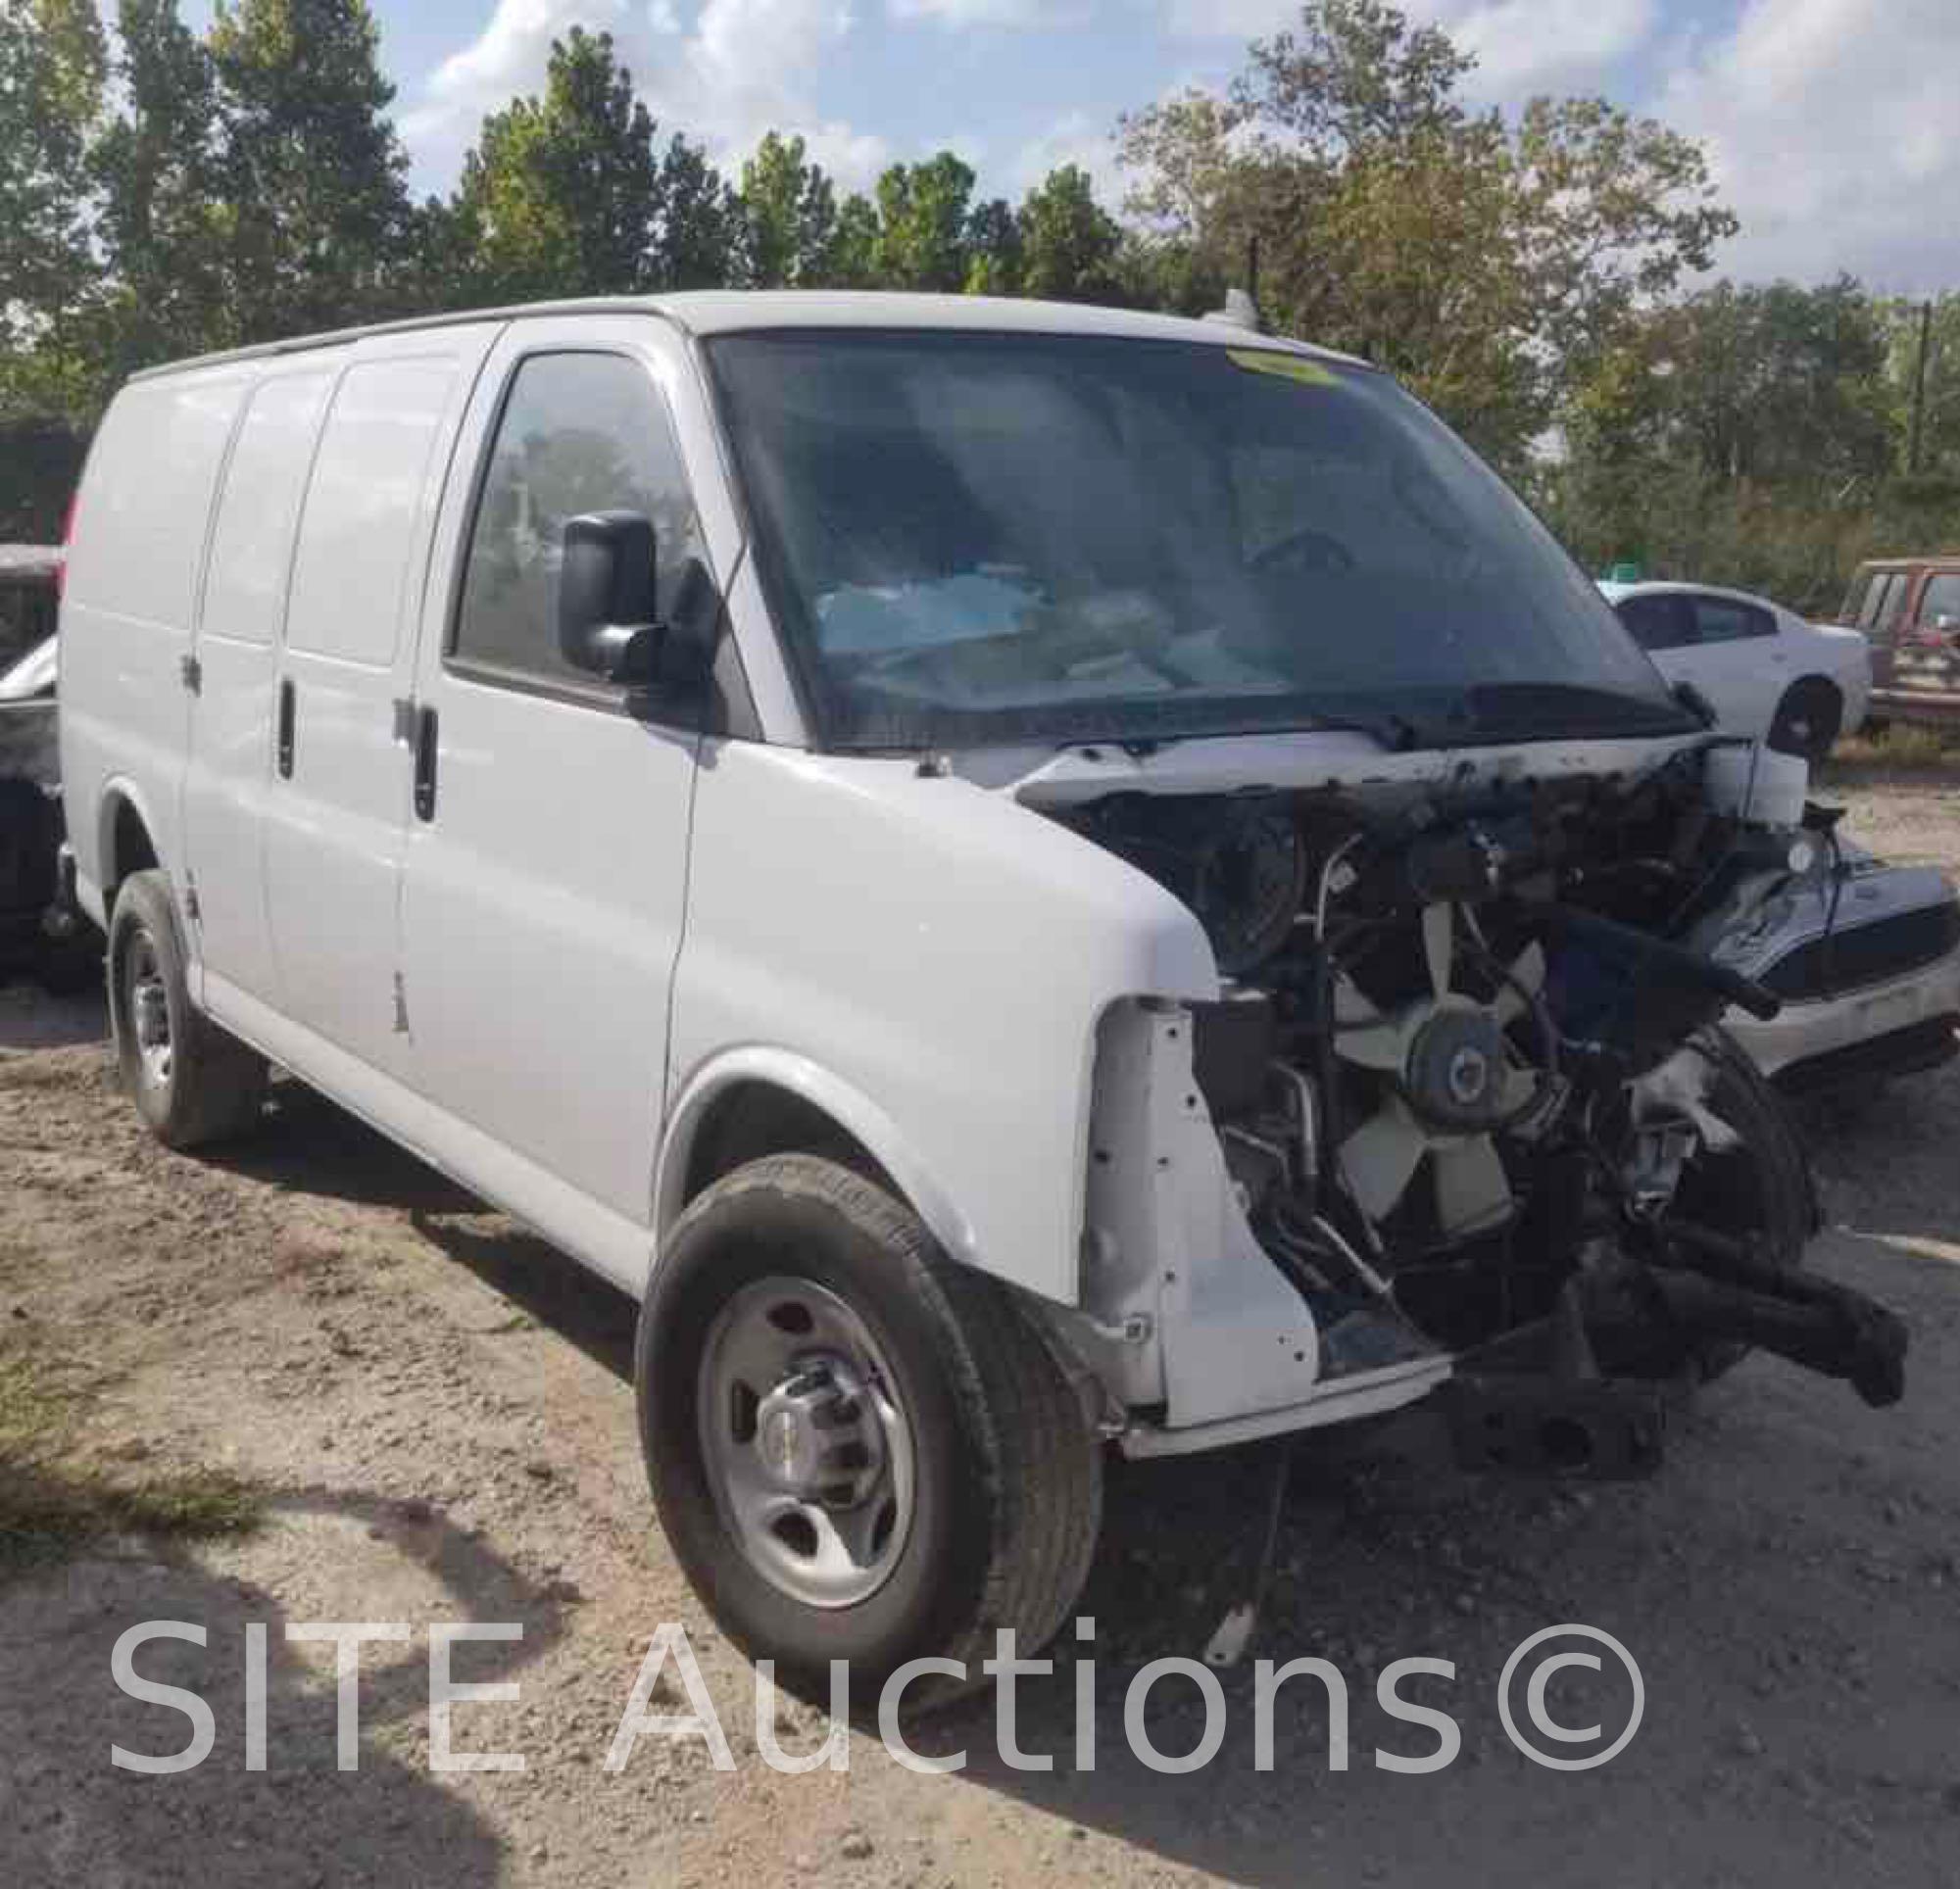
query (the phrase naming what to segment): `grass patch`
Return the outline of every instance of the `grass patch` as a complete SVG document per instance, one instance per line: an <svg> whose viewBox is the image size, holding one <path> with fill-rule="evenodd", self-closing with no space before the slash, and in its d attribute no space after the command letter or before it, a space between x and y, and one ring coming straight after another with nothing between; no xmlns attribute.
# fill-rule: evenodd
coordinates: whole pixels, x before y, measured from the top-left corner
<svg viewBox="0 0 1960 1889"><path fill-rule="evenodd" d="M1960 770L1960 729L1892 721L1879 732L1842 740L1835 748L1825 770L1827 779L1840 770L1852 775L1883 770L1924 772Z"/></svg>
<svg viewBox="0 0 1960 1889"><path fill-rule="evenodd" d="M95 1540L118 1533L191 1538L241 1532L254 1525L260 1512L257 1494L237 1477L219 1472L146 1468L92 1447L84 1431L88 1391L11 1332L0 1338L0 1574L69 1555Z"/></svg>

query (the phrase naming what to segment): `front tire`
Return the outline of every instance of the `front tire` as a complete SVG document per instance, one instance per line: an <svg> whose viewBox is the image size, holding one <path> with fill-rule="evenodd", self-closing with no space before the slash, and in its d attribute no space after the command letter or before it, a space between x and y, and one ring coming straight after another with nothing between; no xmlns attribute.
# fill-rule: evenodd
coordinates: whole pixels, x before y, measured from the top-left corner
<svg viewBox="0 0 1960 1889"><path fill-rule="evenodd" d="M1002 1626L1030 1654L1057 1630L1086 1578L1100 1525L1102 1455L1082 1400L1030 1315L997 1283L946 1259L913 1213L869 1180L831 1162L796 1153L760 1159L720 1180L688 1207L669 1238L640 1317L635 1373L644 1455L660 1517L679 1562L726 1633L751 1656L778 1661L785 1684L819 1693L832 1659L850 1662L858 1706L899 1666L927 1655L960 1662L967 1679L922 1678L905 1694L910 1706L971 1687Z"/></svg>
<svg viewBox="0 0 1960 1889"><path fill-rule="evenodd" d="M122 1082L150 1131L167 1145L182 1150L243 1133L259 1120L268 1079L266 1060L202 1014L189 999L186 957L167 874L152 868L130 875L117 892L106 953L109 1003L115 1051Z"/></svg>

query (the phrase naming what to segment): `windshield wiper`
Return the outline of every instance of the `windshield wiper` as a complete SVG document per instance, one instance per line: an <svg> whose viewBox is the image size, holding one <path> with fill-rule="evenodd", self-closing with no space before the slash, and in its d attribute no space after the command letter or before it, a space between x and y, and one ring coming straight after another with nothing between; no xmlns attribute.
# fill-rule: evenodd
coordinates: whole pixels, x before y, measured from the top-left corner
<svg viewBox="0 0 1960 1889"><path fill-rule="evenodd" d="M1670 700L1607 685L1534 681L1471 685L1463 694L1476 727L1489 733L1501 730L1516 734L1543 729L1549 734L1693 733L1698 725L1687 709Z"/></svg>

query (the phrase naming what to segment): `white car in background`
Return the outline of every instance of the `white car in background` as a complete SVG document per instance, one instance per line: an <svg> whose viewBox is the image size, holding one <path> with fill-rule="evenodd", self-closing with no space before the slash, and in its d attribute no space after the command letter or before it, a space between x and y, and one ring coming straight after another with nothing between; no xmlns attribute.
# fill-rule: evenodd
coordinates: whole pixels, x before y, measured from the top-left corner
<svg viewBox="0 0 1960 1889"><path fill-rule="evenodd" d="M1857 631L1814 624L1764 598L1741 591L1681 582L1601 583L1598 587L1670 682L1690 682L1715 709L1722 727L1814 761L1824 758L1839 736L1855 733L1865 718L1872 682L1869 642Z"/></svg>

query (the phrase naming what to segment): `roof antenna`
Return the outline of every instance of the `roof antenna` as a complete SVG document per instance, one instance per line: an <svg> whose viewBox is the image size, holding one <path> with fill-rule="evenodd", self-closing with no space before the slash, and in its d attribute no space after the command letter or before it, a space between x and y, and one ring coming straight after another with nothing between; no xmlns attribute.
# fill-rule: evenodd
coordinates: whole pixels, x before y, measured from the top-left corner
<svg viewBox="0 0 1960 1889"><path fill-rule="evenodd" d="M1261 331L1257 308L1250 295L1245 289L1234 287L1228 289L1224 306L1203 315L1202 319L1209 322L1235 326L1253 333Z"/></svg>
<svg viewBox="0 0 1960 1889"><path fill-rule="evenodd" d="M1255 231L1249 237L1247 256L1247 288L1228 288L1223 308L1208 313L1202 317L1206 320L1240 327L1254 333L1262 332L1262 322L1258 306L1259 249L1258 235Z"/></svg>

